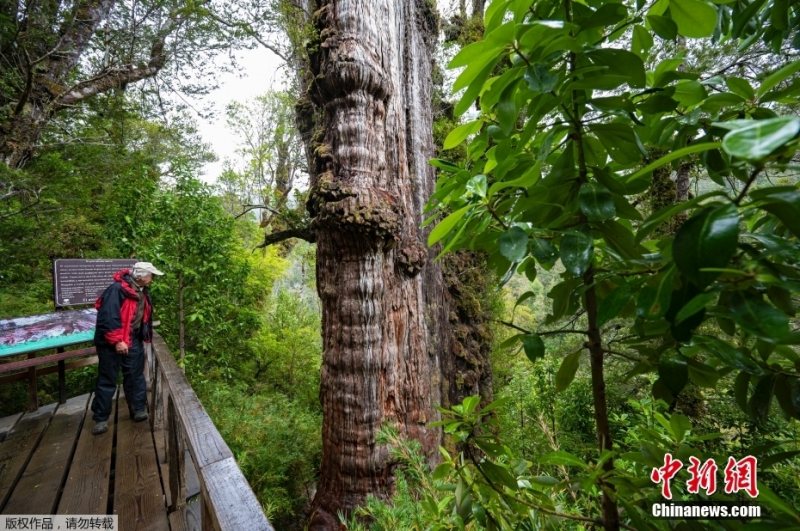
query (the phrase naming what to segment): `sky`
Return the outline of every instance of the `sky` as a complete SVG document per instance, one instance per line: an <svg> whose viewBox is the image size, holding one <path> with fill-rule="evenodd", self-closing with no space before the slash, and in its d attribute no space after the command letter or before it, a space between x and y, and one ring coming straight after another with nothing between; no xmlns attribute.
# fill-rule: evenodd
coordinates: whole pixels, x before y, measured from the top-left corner
<svg viewBox="0 0 800 531"><path fill-rule="evenodd" d="M281 60L267 49L259 46L251 50L241 50L236 53L237 62L240 66L239 73L222 73L219 82L219 87L206 96L203 107L214 111L212 120L196 117L199 131L204 141L209 144L219 160L205 165L202 177L205 182L214 183L223 169L225 158L235 158L238 139L226 125L225 110L226 106L233 101L243 102L265 93L272 88L282 88L289 73L286 68L279 68ZM451 3L446 0L436 0L441 13L445 16L452 11Z"/></svg>
<svg viewBox="0 0 800 531"><path fill-rule="evenodd" d="M233 101L243 102L265 93L272 88L280 88L288 75L287 68L279 68L281 61L271 52L261 47L237 52L237 62L240 66L239 71L221 74L218 88L206 96L202 107L214 110L213 118L207 119L196 117L199 132L204 141L209 144L219 160L205 165L202 178L207 182L214 182L222 171L225 159L235 157L238 139L227 126L225 111L227 105Z"/></svg>

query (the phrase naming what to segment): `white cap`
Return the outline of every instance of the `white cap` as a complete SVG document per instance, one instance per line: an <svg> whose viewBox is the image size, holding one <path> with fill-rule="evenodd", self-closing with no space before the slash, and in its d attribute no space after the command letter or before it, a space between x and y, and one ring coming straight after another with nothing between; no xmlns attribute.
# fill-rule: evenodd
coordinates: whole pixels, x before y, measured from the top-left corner
<svg viewBox="0 0 800 531"><path fill-rule="evenodd" d="M164 273L156 268L151 262L138 262L133 265L133 270L139 270L143 271L148 272L155 275L163 275Z"/></svg>

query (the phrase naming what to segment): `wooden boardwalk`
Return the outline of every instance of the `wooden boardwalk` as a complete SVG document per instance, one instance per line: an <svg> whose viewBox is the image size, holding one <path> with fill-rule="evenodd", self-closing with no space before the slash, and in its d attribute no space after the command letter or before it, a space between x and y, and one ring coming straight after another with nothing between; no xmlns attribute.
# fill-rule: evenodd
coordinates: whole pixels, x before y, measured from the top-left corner
<svg viewBox="0 0 800 531"><path fill-rule="evenodd" d="M167 502L170 498L163 444L156 444L163 435L151 431L150 422L134 423L130 418L124 397L119 397L109 422L109 432L96 436L91 433L94 422L91 417L90 394L68 399L64 404L51 404L29 413L20 413L0 419L0 514L118 514L120 530L171 530ZM173 520L176 528L185 529L186 523Z"/></svg>

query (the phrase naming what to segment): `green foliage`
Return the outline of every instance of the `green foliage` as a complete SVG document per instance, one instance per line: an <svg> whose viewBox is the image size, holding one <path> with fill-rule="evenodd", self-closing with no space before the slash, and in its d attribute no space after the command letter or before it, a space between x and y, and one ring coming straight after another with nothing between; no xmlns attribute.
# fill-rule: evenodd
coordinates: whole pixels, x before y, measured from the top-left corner
<svg viewBox="0 0 800 531"><path fill-rule="evenodd" d="M297 514L304 510L313 489L321 451L320 437L321 415L318 411L309 411L305 405L279 392L262 392L255 394L240 384L225 386L215 382L198 387L199 395L236 458L274 527L282 529L292 528L297 522Z"/></svg>
<svg viewBox="0 0 800 531"><path fill-rule="evenodd" d="M540 338L561 333L584 335L594 369L592 378L603 378L598 365L627 380L645 374L653 395L674 407L701 386L733 391L735 373L738 401L757 427L769 421L775 401L785 417L800 419L796 311L800 272L797 267L800 203L792 162L800 145L798 66L780 55L790 41L795 48L800 11L784 3L663 0L653 3L495 0L485 11L485 38L461 48L449 65L460 70L453 88L459 92L454 114L462 115L476 102L480 111L448 134L444 148L466 149L467 159L432 161L441 176L428 206L440 220L430 233L429 244L441 244L442 252L463 248L485 252L500 279L518 272L532 278L552 269L561 277L548 286L549 316L515 337L530 360L550 366L554 390L566 392L573 381L580 382L581 349L546 349ZM585 492L617 489L621 505L637 504L636 479L622 449L586 456ZM661 210L649 211L640 197L655 193L656 172L686 174L688 168L700 177L696 197L678 197L678 186ZM530 504L506 492L500 503L478 488L469 492L498 527L522 525L511 517ZM505 455L482 473L497 484L506 484L514 463ZM715 61L747 64L753 74L713 65ZM686 426L678 420L669 435L679 444ZM595 408L604 399L595 383L590 387ZM635 514L626 515L627 523L639 529ZM753 60L751 53L769 56L769 61ZM599 511L597 505L589 502L582 510ZM598 423L600 438L612 436ZM480 424L460 419L464 427ZM703 50L726 50L727 56ZM528 300L523 293L514 307Z"/></svg>
<svg viewBox="0 0 800 531"><path fill-rule="evenodd" d="M0 265L0 317L14 317L52 311L52 258L91 258L134 257L154 262L167 274L157 278L152 287L158 330L178 357L184 349L183 364L190 381L237 458L245 474L278 529L296 528L312 494L320 450L319 366L321 355L319 316L314 287L314 248L299 244L288 254L278 249L252 251L263 239L263 231L253 219L233 219L218 191L195 178L208 154L194 135L192 124L177 120L169 127L146 120L144 112L122 95L100 98L64 116L73 134L84 141L75 142L52 130L44 136L49 145L21 171L0 170L0 182L10 194L0 203L0 250L5 258ZM0 386L0 415L22 411L28 399L23 383ZM96 367L67 372L67 391L71 396L91 392L95 383ZM56 401L57 375L39 378L40 404Z"/></svg>

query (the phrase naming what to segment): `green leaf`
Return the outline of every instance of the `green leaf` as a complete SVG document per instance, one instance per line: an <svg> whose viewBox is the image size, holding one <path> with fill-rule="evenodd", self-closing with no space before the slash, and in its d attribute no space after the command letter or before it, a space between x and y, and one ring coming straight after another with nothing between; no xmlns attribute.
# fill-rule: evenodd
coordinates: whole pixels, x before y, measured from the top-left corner
<svg viewBox="0 0 800 531"><path fill-rule="evenodd" d="M710 197L726 195L720 191L713 191L696 197L687 201L676 204L662 209L652 214L640 227L635 240L640 241L661 224L664 222L673 218L679 213L693 208Z"/></svg>
<svg viewBox="0 0 800 531"><path fill-rule="evenodd" d="M625 165L636 163L640 161L646 156L646 152L634 130L630 125L621 123L608 123L606 124L590 124L589 128L592 133L596 135L611 157L615 161Z"/></svg>
<svg viewBox="0 0 800 531"><path fill-rule="evenodd" d="M689 379L697 385L702 387L715 388L721 375L713 367L693 359L688 359Z"/></svg>
<svg viewBox="0 0 800 531"><path fill-rule="evenodd" d="M528 233L519 227L513 227L501 235L498 240L500 253L510 261L515 262L520 260L526 256L528 241Z"/></svg>
<svg viewBox="0 0 800 531"><path fill-rule="evenodd" d="M741 328L761 339L769 343L777 343L789 336L789 317L781 311L764 301L761 294L753 291L737 291L730 298L730 314Z"/></svg>
<svg viewBox="0 0 800 531"><path fill-rule="evenodd" d="M703 101L707 96L707 92L704 86L696 80L683 80L676 81L674 87L675 91L671 97L685 107L695 105Z"/></svg>
<svg viewBox="0 0 800 531"><path fill-rule="evenodd" d="M578 457L572 454L562 450L560 450L540 456L537 461L542 464L562 466L573 466L585 469L589 466L585 462Z"/></svg>
<svg viewBox="0 0 800 531"><path fill-rule="evenodd" d="M482 90L486 79L490 74L494 68L495 64L500 60L500 54L495 56L474 78L464 92L461 98L454 107L453 113L455 117L459 117L476 101Z"/></svg>
<svg viewBox="0 0 800 531"><path fill-rule="evenodd" d="M717 142L706 143L691 145L675 150L651 163L637 171L625 176L625 182L630 183L651 172L677 159L683 158L687 155L718 148L722 145Z"/></svg>
<svg viewBox="0 0 800 531"><path fill-rule="evenodd" d="M504 486L510 489L517 489L517 482L514 476L507 469L488 460L484 460L479 465L488 478L495 484Z"/></svg>
<svg viewBox="0 0 800 531"><path fill-rule="evenodd" d="M717 9L712 3L701 0L670 0L669 5L669 12L672 19L677 24L678 32L685 37L696 38L708 37L712 35L716 26L717 20Z"/></svg>
<svg viewBox="0 0 800 531"><path fill-rule="evenodd" d="M563 360L555 377L555 386L556 392L560 392L566 389L574 379L578 368L581 354L581 349L566 356Z"/></svg>
<svg viewBox="0 0 800 531"><path fill-rule="evenodd" d="M544 93L552 91L556 86L558 82L558 76L551 73L545 65L538 63L536 63L526 69L524 78L532 92L537 93Z"/></svg>
<svg viewBox="0 0 800 531"><path fill-rule="evenodd" d="M610 26L624 19L627 14L627 9L623 4L615 2L610 2L599 7L596 11L590 12L587 11L586 16L578 17L575 18L575 23L579 25L582 30L605 26Z"/></svg>
<svg viewBox="0 0 800 531"><path fill-rule="evenodd" d="M632 52L638 55L643 61L647 59L654 44L652 35L642 26L638 24L634 26L633 31L631 47Z"/></svg>
<svg viewBox="0 0 800 531"><path fill-rule="evenodd" d="M643 289L639 297L639 302L637 312L638 316L648 319L656 319L662 317L667 311L669 307L672 293L675 271L674 267L669 267L668 269L655 278L655 287L649 285Z"/></svg>
<svg viewBox="0 0 800 531"><path fill-rule="evenodd" d="M775 379L775 375L771 374L767 374L758 379L755 384L753 391L748 404L748 408L751 415L757 422L762 422L767 418L773 394Z"/></svg>
<svg viewBox="0 0 800 531"><path fill-rule="evenodd" d="M583 274L587 269L591 261L593 253L593 241L591 237L581 232L576 231L572 231L565 234L562 238L560 252L562 262L568 272L577 277Z"/></svg>
<svg viewBox="0 0 800 531"><path fill-rule="evenodd" d="M729 154L746 160L755 161L765 158L798 136L800 132L800 118L794 117L781 117L755 121L750 125L731 131L725 135L722 145L723 149Z"/></svg>
<svg viewBox="0 0 800 531"><path fill-rule="evenodd" d="M643 254L647 253L647 249L637 243L631 230L624 224L614 220L608 220L598 225L597 228L608 246L622 257L626 259L639 259Z"/></svg>
<svg viewBox="0 0 800 531"><path fill-rule="evenodd" d="M669 390L674 397L679 394L688 382L688 365L686 360L683 356L677 355L663 355L659 361L658 372L661 381Z"/></svg>
<svg viewBox="0 0 800 531"><path fill-rule="evenodd" d="M463 142L467 137L480 131L481 127L483 123L482 120L475 120L458 126L451 131L450 132L445 139L443 145L443 149L447 150L455 148Z"/></svg>
<svg viewBox="0 0 800 531"><path fill-rule="evenodd" d="M762 208L766 210L776 217L796 236L800 237L800 191L792 188L780 187L773 187L769 188L759 189L750 192L750 197L754 200L762 204Z"/></svg>
<svg viewBox="0 0 800 531"><path fill-rule="evenodd" d="M649 25L658 36L666 40L672 40L677 37L678 29L677 25L671 18L658 15L648 15L646 19Z"/></svg>
<svg viewBox="0 0 800 531"><path fill-rule="evenodd" d="M781 408L790 418L794 418L800 420L800 378L793 377L783 374L778 374L775 384L775 394Z"/></svg>
<svg viewBox="0 0 800 531"><path fill-rule="evenodd" d="M691 423L688 417L674 412L669 419L671 430L677 443L680 443L684 440L685 434L691 430Z"/></svg>
<svg viewBox="0 0 800 531"><path fill-rule="evenodd" d="M612 48L602 48L586 52L586 56L594 65L605 66L614 74L623 76L630 87L644 87L646 83L646 77L644 64L641 58L634 53L627 50Z"/></svg>
<svg viewBox="0 0 800 531"><path fill-rule="evenodd" d="M471 43L461 49L453 58L449 63L447 67L450 69L467 66L479 60L483 57L487 58L496 52L492 49L487 49L487 43L481 40L481 41Z"/></svg>
<svg viewBox="0 0 800 531"><path fill-rule="evenodd" d="M590 222L597 222L612 218L616 215L616 210L611 192L603 186L595 183L585 183L580 188L578 197L580 209Z"/></svg>
<svg viewBox="0 0 800 531"><path fill-rule="evenodd" d="M533 238L531 241L531 250L533 255L542 266L544 268L548 270L553 266L558 258L558 251L548 240L537 238Z"/></svg>
<svg viewBox="0 0 800 531"><path fill-rule="evenodd" d="M751 374L759 374L762 372L760 366L745 352L715 337L705 336L695 336L693 341L706 350L729 367L732 367Z"/></svg>
<svg viewBox="0 0 800 531"><path fill-rule="evenodd" d="M788 78L800 70L800 60L796 60L781 67L764 78L756 92L759 99L763 97L768 92L779 83Z"/></svg>
<svg viewBox="0 0 800 531"><path fill-rule="evenodd" d="M743 371L737 375L734 384L734 394L735 400L740 409L746 413L748 412L748 397L749 385L751 377L750 373Z"/></svg>
<svg viewBox="0 0 800 531"><path fill-rule="evenodd" d="M452 213L440 222L431 232L428 238L428 245L432 246L447 236L455 226L464 216L471 207L471 205L467 205Z"/></svg>
<svg viewBox="0 0 800 531"><path fill-rule="evenodd" d="M534 363L539 359L543 357L545 353L545 346L541 337L535 334L531 335L529 334L522 337L523 349L529 360Z"/></svg>
<svg viewBox="0 0 800 531"><path fill-rule="evenodd" d="M600 328L609 321L618 316L633 296L629 285L623 284L615 289L606 297L602 299L599 304L597 319L597 324Z"/></svg>
<svg viewBox="0 0 800 531"><path fill-rule="evenodd" d="M795 523L800 525L800 514L791 506L782 500L768 487L763 483L759 483L759 494L758 499L759 503L763 503L769 507L774 513L783 513L790 516Z"/></svg>
<svg viewBox="0 0 800 531"><path fill-rule="evenodd" d="M739 229L739 214L735 205L729 204L714 208L706 208L685 222L678 231L672 244L673 258L681 273L698 287L703 288L717 277L718 273L700 271L706 268L721 268L727 265L737 248Z"/></svg>
<svg viewBox="0 0 800 531"><path fill-rule="evenodd" d="M754 90L746 79L735 77L727 77L725 81L729 89L734 93L746 99L752 99L756 96Z"/></svg>
<svg viewBox="0 0 800 531"><path fill-rule="evenodd" d="M679 310L675 318L675 324L678 324L691 317L703 309L713 300L718 297L717 293L711 292L707 293L702 293L694 297Z"/></svg>

